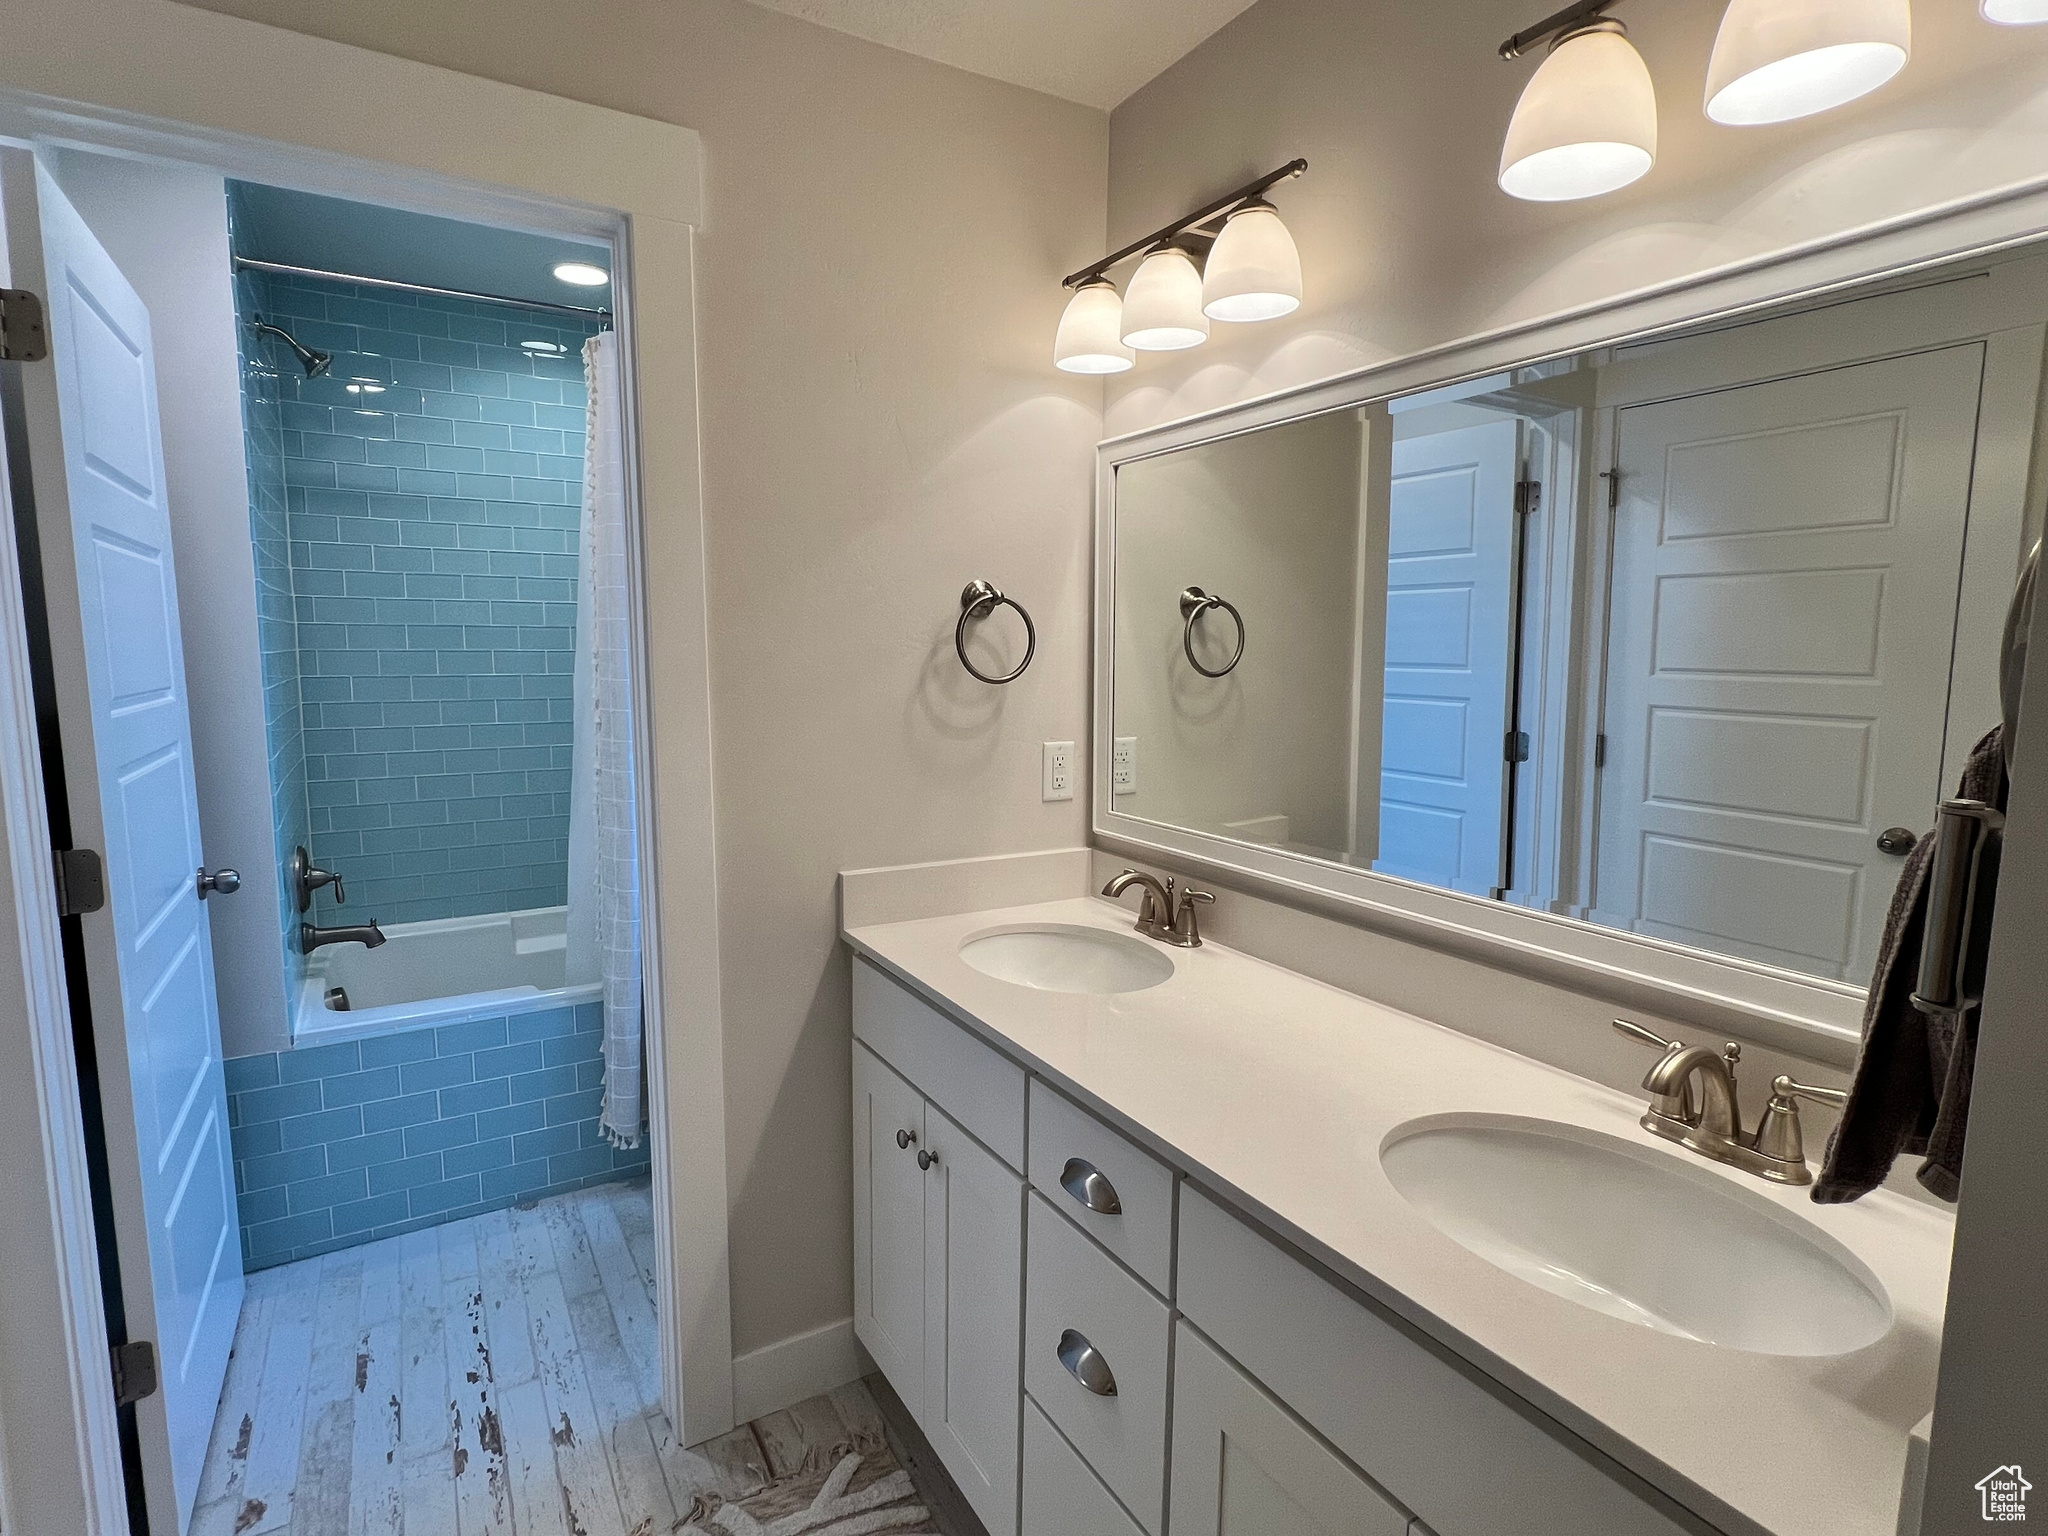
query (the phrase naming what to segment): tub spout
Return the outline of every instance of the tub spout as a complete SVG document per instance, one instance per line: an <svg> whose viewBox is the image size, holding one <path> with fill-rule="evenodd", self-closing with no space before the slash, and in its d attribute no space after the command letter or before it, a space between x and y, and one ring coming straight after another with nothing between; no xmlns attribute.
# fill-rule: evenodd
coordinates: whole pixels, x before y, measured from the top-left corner
<svg viewBox="0 0 2048 1536"><path fill-rule="evenodd" d="M310 922L302 922L300 926L301 953L310 954L323 945L338 943L359 943L372 950L388 941L374 918L364 924L327 927L320 927Z"/></svg>

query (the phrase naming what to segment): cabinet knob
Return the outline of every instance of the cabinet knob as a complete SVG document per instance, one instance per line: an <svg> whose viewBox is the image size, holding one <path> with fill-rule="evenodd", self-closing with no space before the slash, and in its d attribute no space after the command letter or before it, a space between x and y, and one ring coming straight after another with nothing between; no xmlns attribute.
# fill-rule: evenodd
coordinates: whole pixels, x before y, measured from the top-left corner
<svg viewBox="0 0 2048 1536"><path fill-rule="evenodd" d="M1068 1159L1060 1177L1061 1186L1070 1196L1087 1209L1102 1215L1121 1215L1122 1210L1119 1197L1112 1183L1089 1161L1077 1157Z"/></svg>
<svg viewBox="0 0 2048 1536"><path fill-rule="evenodd" d="M921 1170L928 1171L939 1162L937 1154L926 1150L920 1150L917 1154L917 1162Z"/></svg>
<svg viewBox="0 0 2048 1536"><path fill-rule="evenodd" d="M900 1128L895 1134L895 1140L899 1149L908 1149L917 1139L913 1132Z"/></svg>
<svg viewBox="0 0 2048 1536"><path fill-rule="evenodd" d="M1056 1351L1060 1362L1084 1389L1094 1395L1105 1397L1116 1396L1118 1391L1115 1378L1106 1360L1085 1336L1076 1330L1067 1329L1062 1334Z"/></svg>

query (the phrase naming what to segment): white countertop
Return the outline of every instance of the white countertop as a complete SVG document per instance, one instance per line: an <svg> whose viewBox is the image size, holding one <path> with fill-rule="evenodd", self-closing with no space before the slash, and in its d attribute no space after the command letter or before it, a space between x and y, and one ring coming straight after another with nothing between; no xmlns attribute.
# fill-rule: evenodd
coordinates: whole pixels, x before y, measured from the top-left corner
<svg viewBox="0 0 2048 1536"><path fill-rule="evenodd" d="M845 936L857 950L1344 1277L1718 1525L1786 1536L1890 1536L1910 1433L1933 1404L1952 1230L1948 1214L1883 1190L1850 1206L1830 1206L1679 1150L1639 1127L1643 1101L1217 945L1171 952L1176 974L1155 988L1112 996L1044 992L990 978L959 959L964 939L1008 926L1055 922L1129 933L1132 913L1105 901L1083 898L853 928ZM1389 1183L1378 1153L1389 1131L1419 1116L1454 1112L1502 1113L1563 1121L1654 1148L1781 1205L1848 1246L1884 1283L1897 1315L1890 1333L1865 1349L1834 1357L1775 1357L1695 1342L1610 1318L1513 1278L1442 1234Z"/></svg>

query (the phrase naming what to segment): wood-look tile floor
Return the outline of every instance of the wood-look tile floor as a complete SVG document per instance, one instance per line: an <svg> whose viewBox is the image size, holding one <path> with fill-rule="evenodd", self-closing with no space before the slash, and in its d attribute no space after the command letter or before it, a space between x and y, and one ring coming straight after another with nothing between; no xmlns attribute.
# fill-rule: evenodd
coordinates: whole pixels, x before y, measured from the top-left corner
<svg viewBox="0 0 2048 1536"><path fill-rule="evenodd" d="M883 1433L873 1396L858 1382L691 1449L677 1445L659 1401L651 1201L645 1181L601 1186L258 1272L251 1275L190 1536L671 1536L701 1492L740 1498L857 1433Z"/></svg>

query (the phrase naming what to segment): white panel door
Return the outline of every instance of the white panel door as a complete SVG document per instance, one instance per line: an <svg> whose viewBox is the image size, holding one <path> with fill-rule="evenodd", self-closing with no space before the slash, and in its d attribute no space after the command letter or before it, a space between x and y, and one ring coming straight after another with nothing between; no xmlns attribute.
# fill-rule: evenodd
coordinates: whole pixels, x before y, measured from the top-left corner
<svg viewBox="0 0 2048 1536"><path fill-rule="evenodd" d="M1409 1516L1183 1321L1177 1327L1170 1503L1174 1536L1408 1536Z"/></svg>
<svg viewBox="0 0 2048 1536"><path fill-rule="evenodd" d="M150 1523L163 1533L186 1529L240 1310L242 1281L208 921L195 878L203 861L148 318L141 301L31 154L0 151L0 183L13 285L37 291L46 304L51 360L20 367L73 841L103 855L108 905L82 919L128 1337L155 1342L163 1384L136 1407Z"/></svg>
<svg viewBox="0 0 2048 1536"><path fill-rule="evenodd" d="M1508 777L1503 749L1512 714L1511 666L1519 423L1507 420L1395 442L1390 500L1385 685L1379 836L1375 870L1475 894L1492 895L1506 884L1503 838Z"/></svg>
<svg viewBox="0 0 2048 1536"><path fill-rule="evenodd" d="M925 1181L915 1159L925 1132L924 1098L857 1041L853 1048L856 1333L914 1417L922 1417L925 1328Z"/></svg>
<svg viewBox="0 0 2048 1536"><path fill-rule="evenodd" d="M1017 1529L1019 1440L1022 1383L1019 1351L1024 1267L1024 1181L934 1106L926 1106L926 1149L933 1161L925 1177L925 1329L922 1427L942 1460L991 1536L1013 1536Z"/></svg>
<svg viewBox="0 0 2048 1536"><path fill-rule="evenodd" d="M1976 343L1618 410L1615 432L1618 475L1595 915L1611 924L1820 976L1867 982L1900 861L1875 847L1886 827L1926 828L1936 800L1985 349Z"/></svg>

